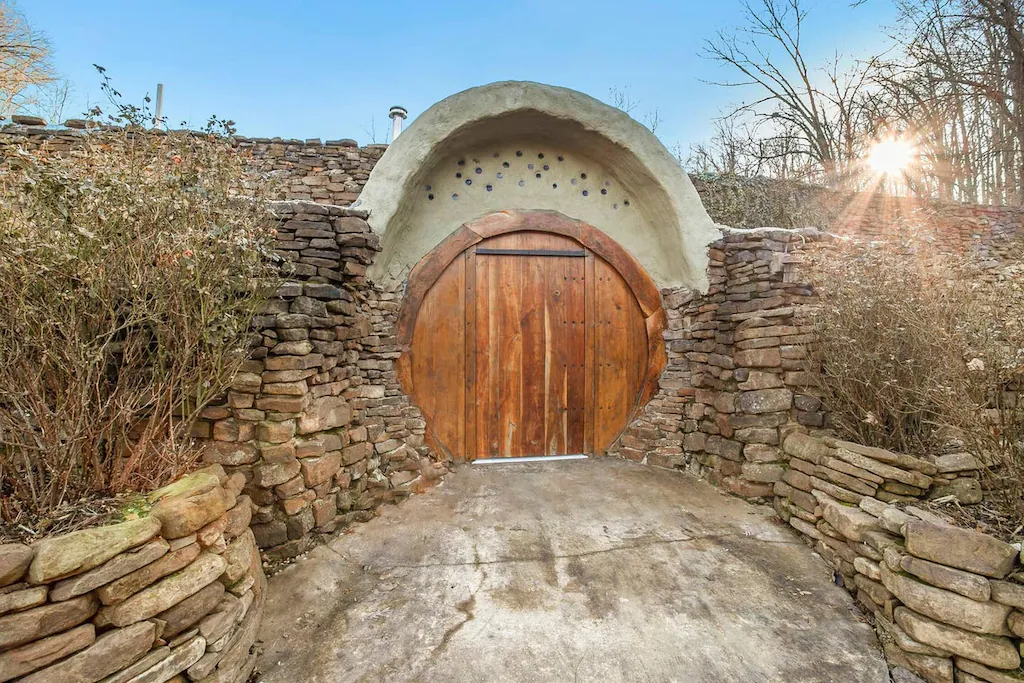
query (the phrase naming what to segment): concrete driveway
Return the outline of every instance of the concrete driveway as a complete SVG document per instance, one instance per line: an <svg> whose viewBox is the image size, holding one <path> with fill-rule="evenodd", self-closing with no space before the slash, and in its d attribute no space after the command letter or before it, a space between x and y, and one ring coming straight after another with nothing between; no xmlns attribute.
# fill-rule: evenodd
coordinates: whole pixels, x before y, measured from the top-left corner
<svg viewBox="0 0 1024 683"><path fill-rule="evenodd" d="M833 584L826 565L767 509L735 499L690 476L611 459L536 464L463 466L430 492L384 510L380 517L338 536L272 578L261 637L265 649L258 666L264 683L334 682L617 681L886 683L888 672L872 629L860 620L847 593Z"/></svg>

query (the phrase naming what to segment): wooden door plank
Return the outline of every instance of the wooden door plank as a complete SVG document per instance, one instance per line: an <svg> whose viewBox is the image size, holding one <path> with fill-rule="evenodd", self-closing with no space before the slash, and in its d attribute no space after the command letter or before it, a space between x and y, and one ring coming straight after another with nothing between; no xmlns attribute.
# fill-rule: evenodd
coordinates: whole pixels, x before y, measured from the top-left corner
<svg viewBox="0 0 1024 683"><path fill-rule="evenodd" d="M560 260L550 262L547 275L548 286L543 292L544 331L543 388L544 393L543 424L544 454L551 455L564 453L567 432L566 419L568 360L564 344L559 343L563 336L567 322L561 302L561 298L568 276L565 264Z"/></svg>
<svg viewBox="0 0 1024 683"><path fill-rule="evenodd" d="M548 329L545 323L546 300L544 295L549 288L550 272L560 259L555 258L523 257L510 257L515 260L520 278L520 291L521 305L518 331L522 349L518 370L519 374L520 395L519 434L520 454L526 456L547 455L546 426L546 411L551 408L545 370L549 342Z"/></svg>
<svg viewBox="0 0 1024 683"><path fill-rule="evenodd" d="M656 286L636 259L621 247L610 237L589 224L580 223L580 241L610 265L626 282L637 299L645 317L661 307L660 294Z"/></svg>
<svg viewBox="0 0 1024 683"><path fill-rule="evenodd" d="M588 250L585 266L584 294L585 298L585 344L584 352L585 380L583 417L584 421L584 453L592 453L596 455L604 455L603 450L599 450L595 445L596 417L595 405L596 401L595 383L597 348L597 321L595 305L595 289L596 283L595 272L596 256Z"/></svg>
<svg viewBox="0 0 1024 683"><path fill-rule="evenodd" d="M478 339L476 325L477 294L476 281L477 268L475 255L471 248L464 253L465 290L464 307L461 316L464 322L465 382L463 391L464 401L463 421L465 430L463 455L465 460L470 461L480 456L477 440L477 349Z"/></svg>
<svg viewBox="0 0 1024 683"><path fill-rule="evenodd" d="M507 457L513 455L522 447L520 426L522 410L521 376L522 356L522 337L521 333L522 279L521 260L510 256L491 256L477 255L477 370L478 374L477 427L481 454L487 457Z"/></svg>
<svg viewBox="0 0 1024 683"><path fill-rule="evenodd" d="M422 303L437 280L463 252L481 239L477 234L463 226L458 229L419 261L409 275L407 288L403 298L403 302L396 325L396 338L399 345L405 347L411 343L415 325Z"/></svg>
<svg viewBox="0 0 1024 683"><path fill-rule="evenodd" d="M585 415L588 402L586 391L587 384L586 351L587 332L586 323L586 260L567 260L564 265L567 272L567 289L563 294L565 308L571 324L566 327L572 336L559 344L566 352L569 373L565 382L567 393L565 401L566 414L566 431L564 448L566 453L586 453L586 422Z"/></svg>
<svg viewBox="0 0 1024 683"><path fill-rule="evenodd" d="M634 412L646 373L648 348L645 318L639 304L629 286L612 266L602 259L598 259L595 268L595 312L597 320L597 364L595 377L597 422L595 432L595 449L604 450L612 443Z"/></svg>
<svg viewBox="0 0 1024 683"><path fill-rule="evenodd" d="M417 318L410 350L402 355L409 359L400 365L401 374L409 374L415 392L417 403L423 414L435 441L443 445L443 451L453 457L464 450L465 376L465 332L461 313L465 305L465 259L456 259L438 278L423 300Z"/></svg>

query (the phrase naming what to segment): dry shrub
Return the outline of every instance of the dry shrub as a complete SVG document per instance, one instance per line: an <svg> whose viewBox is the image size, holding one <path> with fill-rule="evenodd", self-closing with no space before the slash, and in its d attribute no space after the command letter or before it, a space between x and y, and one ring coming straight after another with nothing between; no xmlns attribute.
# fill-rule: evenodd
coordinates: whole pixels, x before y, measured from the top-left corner
<svg viewBox="0 0 1024 683"><path fill-rule="evenodd" d="M842 240L819 247L810 259L814 281L822 302L815 312L815 356L825 380L827 404L834 427L844 435L862 444L906 452L926 452L936 445L937 429L950 423L950 405L976 400L963 354L967 347L967 329L963 322L971 306L971 289L951 259L926 248L916 250L904 244L862 244Z"/></svg>
<svg viewBox="0 0 1024 683"><path fill-rule="evenodd" d="M196 454L188 432L198 413L225 389L245 356L251 319L273 287L272 234L260 191L225 138L195 133L146 134L129 129L89 137L81 149L64 156L6 148L0 182L0 279L5 285L0 304L0 486L3 518L9 523L24 514L41 515L83 495L147 488L161 484L192 464Z"/></svg>
<svg viewBox="0 0 1024 683"><path fill-rule="evenodd" d="M972 416L977 423L972 434L975 448L993 453L995 461L1003 466L1000 477L1015 506L1024 512L1024 239L1020 244L1022 257L1018 263L996 269L971 268L973 303L968 320L971 347L967 354L972 378L984 393L985 401L982 412Z"/></svg>
<svg viewBox="0 0 1024 683"><path fill-rule="evenodd" d="M970 255L942 254L923 240L913 239L896 243L861 243L845 240L820 245L807 260L821 303L814 311L815 338L813 361L823 376L831 424L843 437L867 445L922 455L937 454L947 448L953 433L986 463L1002 465L1010 490L1024 490L1024 460L1021 449L1024 406L1011 391L1016 371L1024 361L1024 282L1008 268L999 274L982 268Z"/></svg>

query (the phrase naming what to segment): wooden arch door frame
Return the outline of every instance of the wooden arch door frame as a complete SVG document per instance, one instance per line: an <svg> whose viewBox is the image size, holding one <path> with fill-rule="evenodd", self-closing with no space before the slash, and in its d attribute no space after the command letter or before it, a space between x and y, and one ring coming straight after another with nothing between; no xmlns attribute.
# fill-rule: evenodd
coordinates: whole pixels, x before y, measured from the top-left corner
<svg viewBox="0 0 1024 683"><path fill-rule="evenodd" d="M594 226L553 211L502 211L465 223L422 258L412 270L408 278L396 326L396 340L400 353L396 368L399 382L404 392L416 402L417 392L413 382L413 365L410 356L418 316L429 292L453 262L479 243L492 238L517 232L548 233L570 238L605 261L624 281L638 304L643 320L647 340L646 367L636 401L628 417L619 430L625 428L643 406L650 401L658 389L660 376L667 362L663 333L668 323L658 288L645 270L623 247ZM440 445L432 436L428 422L428 439L436 450ZM456 461L466 460L462 453L451 453ZM467 375L467 389L471 380Z"/></svg>

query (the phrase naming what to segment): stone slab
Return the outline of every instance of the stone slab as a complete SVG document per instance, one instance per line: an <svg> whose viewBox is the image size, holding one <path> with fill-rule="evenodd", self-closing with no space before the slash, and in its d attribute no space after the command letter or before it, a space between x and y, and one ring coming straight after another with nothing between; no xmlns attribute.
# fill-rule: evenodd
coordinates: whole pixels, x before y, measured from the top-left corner
<svg viewBox="0 0 1024 683"><path fill-rule="evenodd" d="M59 603L42 605L22 612L17 612L0 617L0 650L12 648L65 630L75 626L90 618L97 611L99 604L95 597L90 594Z"/></svg>
<svg viewBox="0 0 1024 683"><path fill-rule="evenodd" d="M0 682L7 681L29 673L66 657L92 644L95 639L95 627L91 624L83 624L58 634L47 637L11 650L0 652Z"/></svg>
<svg viewBox="0 0 1024 683"><path fill-rule="evenodd" d="M917 471L929 476L936 474L937 470L935 465L925 460L901 453L897 453L878 448L866 446L830 437L825 437L824 442L834 448L841 448L870 458L879 462L894 465L906 469Z"/></svg>
<svg viewBox="0 0 1024 683"><path fill-rule="evenodd" d="M997 579L1005 578L1015 567L1019 554L1016 548L993 537L974 531L922 521L913 520L906 523L905 532L907 550L916 557Z"/></svg>
<svg viewBox="0 0 1024 683"><path fill-rule="evenodd" d="M1011 606L1024 611L1024 586L1015 582L1005 581L994 581L990 581L991 595L992 599L1002 604Z"/></svg>
<svg viewBox="0 0 1024 683"><path fill-rule="evenodd" d="M148 541L160 532L160 520L152 517L147 517L113 525L78 531L62 536L44 539L33 546L35 554L28 571L28 581L35 584L51 583L56 580L93 569L121 553Z"/></svg>
<svg viewBox="0 0 1024 683"><path fill-rule="evenodd" d="M191 535L221 516L236 503L230 493L218 485L210 490L190 496L169 496L158 501L151 511L151 515L160 519L163 524L161 535L168 539L173 539Z"/></svg>
<svg viewBox="0 0 1024 683"><path fill-rule="evenodd" d="M950 591L944 590L891 571L887 566L881 565L882 583L902 602L908 607L919 613L947 624L982 634L999 635L1008 635L1006 620L1011 610L1008 606L992 602L979 602Z"/></svg>
<svg viewBox="0 0 1024 683"><path fill-rule="evenodd" d="M149 651L156 637L155 626L152 622L141 622L127 627L110 631L100 636L87 648L69 658L20 679L18 683L93 683L128 666Z"/></svg>
<svg viewBox="0 0 1024 683"><path fill-rule="evenodd" d="M968 673L983 681L990 683L1020 683L1024 682L1024 671L1019 670L1013 671L1000 670L991 668L979 663L963 657L956 657L954 661L957 669Z"/></svg>
<svg viewBox="0 0 1024 683"><path fill-rule="evenodd" d="M206 649L206 640L200 636L196 636L186 643L172 650L168 656L163 658L151 667L130 679L125 683L164 683L171 680L176 676L190 667L202 657Z"/></svg>
<svg viewBox="0 0 1024 683"><path fill-rule="evenodd" d="M169 549L168 542L159 537L131 551L123 552L92 570L58 582L50 591L50 600L56 602L65 600L88 592L113 581L162 557Z"/></svg>
<svg viewBox="0 0 1024 683"><path fill-rule="evenodd" d="M122 602L103 607L100 611L100 618L116 626L124 626L159 614L198 592L218 578L226 566L224 559L211 553L202 553L190 565L133 595Z"/></svg>
<svg viewBox="0 0 1024 683"><path fill-rule="evenodd" d="M127 683L139 675L148 671L170 655L171 648L165 645L152 650L131 665L103 679L100 683Z"/></svg>
<svg viewBox="0 0 1024 683"><path fill-rule="evenodd" d="M202 548L194 542L181 548L174 550L155 561L97 590L97 594L103 604L108 605L120 602L167 575L179 570L185 567L197 558Z"/></svg>
<svg viewBox="0 0 1024 683"><path fill-rule="evenodd" d="M218 581L214 581L203 588L193 595L180 602L169 609L159 614L158 618L166 622L166 626L161 638L168 640L191 627L208 614L218 605L225 593L224 585Z"/></svg>
<svg viewBox="0 0 1024 683"><path fill-rule="evenodd" d="M918 471L906 470L884 463L845 448L839 447L832 451L835 457L859 468L869 471L882 478L899 482L923 489L927 489L932 484L932 478Z"/></svg>
<svg viewBox="0 0 1024 683"><path fill-rule="evenodd" d="M1017 669L1020 665L1020 656L1013 642L1008 638L974 633L939 622L917 613L906 607L898 607L895 611L896 622L915 640L998 669Z"/></svg>
<svg viewBox="0 0 1024 683"><path fill-rule="evenodd" d="M900 566L901 570L913 575L929 584L954 592L976 601L985 602L992 598L992 590L989 584L989 580L976 574L948 567L909 555L905 555L902 559Z"/></svg>
<svg viewBox="0 0 1024 683"><path fill-rule="evenodd" d="M0 587L6 586L21 580L31 563L34 553L31 547L18 543L10 543L8 544L0 544Z"/></svg>
<svg viewBox="0 0 1024 683"><path fill-rule="evenodd" d="M878 530L877 519L859 508L842 504L835 501L826 501L822 506L823 515L826 521L847 539L855 541L865 541L867 531Z"/></svg>
<svg viewBox="0 0 1024 683"><path fill-rule="evenodd" d="M46 602L48 591L47 586L36 586L0 594L0 615L11 612L22 611L42 604Z"/></svg>

